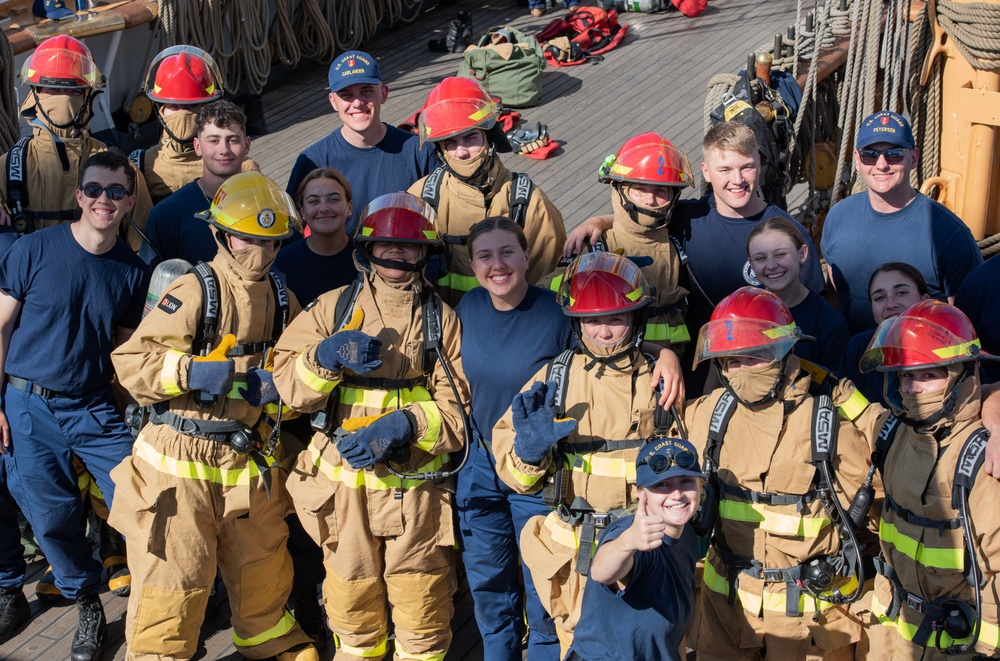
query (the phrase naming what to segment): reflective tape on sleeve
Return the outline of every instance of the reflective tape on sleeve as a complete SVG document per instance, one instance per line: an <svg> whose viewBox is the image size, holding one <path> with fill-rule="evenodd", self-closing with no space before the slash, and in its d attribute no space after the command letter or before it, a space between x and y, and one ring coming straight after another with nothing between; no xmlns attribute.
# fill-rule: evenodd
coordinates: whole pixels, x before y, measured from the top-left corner
<svg viewBox="0 0 1000 661"><path fill-rule="evenodd" d="M473 276L467 276L449 272L443 277L437 280L435 284L439 287L448 288L453 290L467 292L479 286L478 280Z"/></svg>
<svg viewBox="0 0 1000 661"><path fill-rule="evenodd" d="M838 407L838 413L845 419L849 421L854 421L861 415L870 403L857 387L848 400Z"/></svg>
<svg viewBox="0 0 1000 661"><path fill-rule="evenodd" d="M644 339L651 342L661 342L666 341L671 344L675 344L689 342L691 338L686 325L671 326L665 323L655 323L649 322L646 327L646 331Z"/></svg>
<svg viewBox="0 0 1000 661"><path fill-rule="evenodd" d="M440 439L442 427L442 421L440 411L436 403L432 401L417 401L416 403L425 414L427 428L425 432L413 445L418 448L427 452L431 451Z"/></svg>
<svg viewBox="0 0 1000 661"><path fill-rule="evenodd" d="M179 385L180 375L180 361L187 354L178 350L169 350L164 357L163 366L161 370L160 379L161 386L166 394L172 396L178 396L184 393Z"/></svg>
<svg viewBox="0 0 1000 661"><path fill-rule="evenodd" d="M512 458L507 463L507 469L509 474L519 483L526 487L534 487L545 474L546 473L526 473L518 470Z"/></svg>
<svg viewBox="0 0 1000 661"><path fill-rule="evenodd" d="M307 349L300 353L295 364L295 371L300 380L308 387L316 392L327 394L331 392L336 387L339 382L338 380L327 380L311 371L305 364L305 356Z"/></svg>

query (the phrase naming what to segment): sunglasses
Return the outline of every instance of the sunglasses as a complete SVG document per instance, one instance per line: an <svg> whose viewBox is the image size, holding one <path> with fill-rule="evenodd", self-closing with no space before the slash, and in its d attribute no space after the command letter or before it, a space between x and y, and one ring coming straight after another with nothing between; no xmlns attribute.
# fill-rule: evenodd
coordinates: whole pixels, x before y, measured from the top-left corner
<svg viewBox="0 0 1000 661"><path fill-rule="evenodd" d="M690 470L694 468L697 462L695 454L689 451L684 450L677 452L668 452L665 454L655 454L645 459L641 460L637 466L648 465L651 470L656 474L663 473L673 466L686 470Z"/></svg>
<svg viewBox="0 0 1000 661"><path fill-rule="evenodd" d="M115 201L119 201L123 199L129 194L126 188L120 185L115 185L104 187L96 183L86 183L80 189L86 197L93 199L97 199L101 197L102 193L106 193L109 199Z"/></svg>
<svg viewBox="0 0 1000 661"><path fill-rule="evenodd" d="M905 159L906 148L898 147L881 150L869 148L858 149L859 159L863 165L870 166L875 165L878 161L880 156L884 156L887 164L894 165L901 163Z"/></svg>

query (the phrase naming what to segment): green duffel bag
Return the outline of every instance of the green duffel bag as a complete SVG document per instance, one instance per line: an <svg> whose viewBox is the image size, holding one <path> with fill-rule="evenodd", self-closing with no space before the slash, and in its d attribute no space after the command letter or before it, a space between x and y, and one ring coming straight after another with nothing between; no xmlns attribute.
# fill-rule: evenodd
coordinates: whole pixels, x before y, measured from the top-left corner
<svg viewBox="0 0 1000 661"><path fill-rule="evenodd" d="M478 45L467 47L457 75L475 79L481 83L490 95L500 97L504 106L516 108L536 106L541 101L542 87L541 74L545 61L541 45L532 37L510 26L493 27L479 40Z"/></svg>

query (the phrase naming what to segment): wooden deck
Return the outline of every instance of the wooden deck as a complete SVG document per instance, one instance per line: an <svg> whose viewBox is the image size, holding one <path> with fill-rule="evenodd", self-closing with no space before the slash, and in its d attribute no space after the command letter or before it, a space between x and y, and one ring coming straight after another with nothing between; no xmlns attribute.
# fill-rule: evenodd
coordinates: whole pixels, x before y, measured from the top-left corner
<svg viewBox="0 0 1000 661"><path fill-rule="evenodd" d="M627 40L598 64L545 70L542 105L521 111L525 123L543 122L563 148L551 159L539 161L512 155L504 157L513 170L527 172L561 210L569 228L587 217L610 210L608 187L596 183L596 168L630 136L647 131L659 131L688 153L698 173L706 81L716 73L740 69L748 52L766 42L795 19L795 3L791 0L715 0L698 19L688 19L676 12L653 14L623 14L622 21L631 25ZM420 106L433 85L456 72L462 54L434 54L426 49L427 40L443 36L445 27L459 9L471 11L477 36L493 25L511 24L532 35L563 11L554 9L536 20L512 0L495 0L479 5L466 1L427 12L410 25L379 35L365 48L377 57L391 92L381 117L389 123L399 123ZM266 91L264 99L269 134L253 140L251 155L273 179L284 185L299 151L340 125L327 100L327 66L305 64ZM68 601L47 608L34 599L34 585L45 566L34 562L26 586L34 617L19 635L0 648L0 661L66 660L76 623L76 606ZM448 660L483 659L468 592L462 592L456 601L455 638ZM197 659L235 661L242 658L232 646L227 611L205 625ZM105 661L124 659L124 612L127 600L103 594L109 625ZM322 658L332 659L332 643Z"/></svg>

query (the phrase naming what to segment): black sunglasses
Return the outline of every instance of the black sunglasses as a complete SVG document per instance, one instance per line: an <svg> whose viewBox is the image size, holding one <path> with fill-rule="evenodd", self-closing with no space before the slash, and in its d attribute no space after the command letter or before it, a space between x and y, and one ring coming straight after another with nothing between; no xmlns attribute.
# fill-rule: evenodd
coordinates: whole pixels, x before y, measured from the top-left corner
<svg viewBox="0 0 1000 661"><path fill-rule="evenodd" d="M860 159L863 165L870 166L875 165L878 161L880 156L884 156L887 164L894 165L901 163L904 159L907 148L897 147L881 150L869 148L858 149Z"/></svg>
<svg viewBox="0 0 1000 661"><path fill-rule="evenodd" d="M693 469L697 462L695 454L689 451L683 450L675 453L669 451L665 454L655 454L645 459L641 460L637 466L648 465L651 470L656 474L663 473L673 466L677 466L682 469L687 470Z"/></svg>
<svg viewBox="0 0 1000 661"><path fill-rule="evenodd" d="M80 189L86 197L93 199L98 199L104 192L112 201L119 201L123 199L129 194L126 188L120 185L115 185L104 187L96 183L86 183Z"/></svg>

